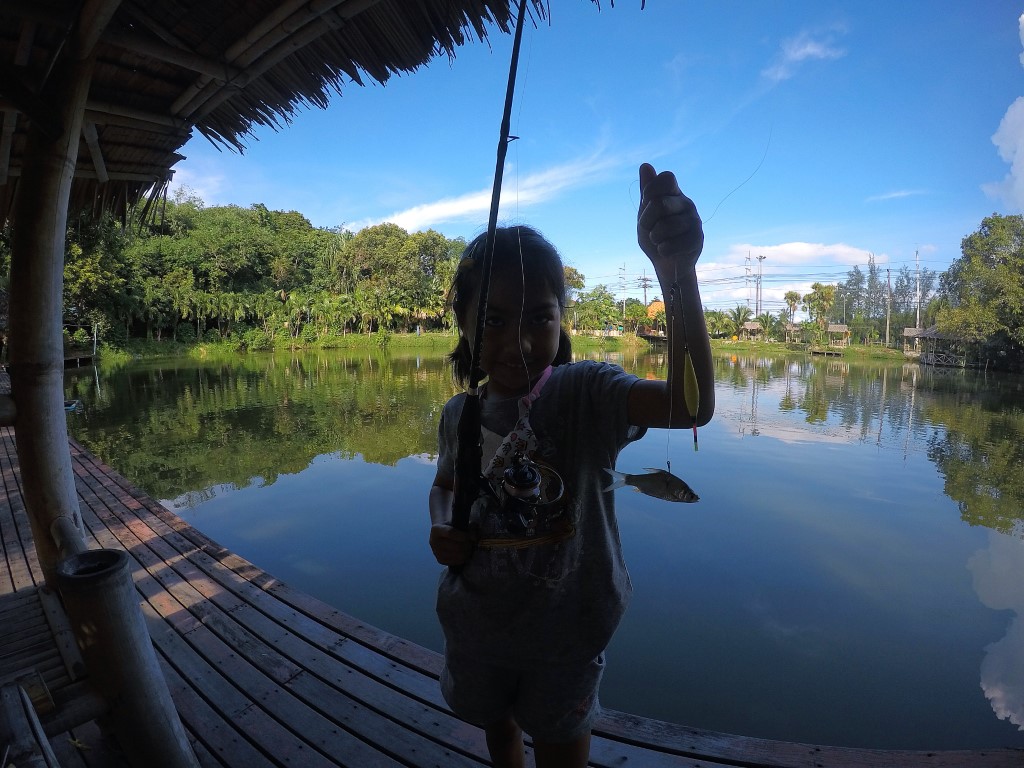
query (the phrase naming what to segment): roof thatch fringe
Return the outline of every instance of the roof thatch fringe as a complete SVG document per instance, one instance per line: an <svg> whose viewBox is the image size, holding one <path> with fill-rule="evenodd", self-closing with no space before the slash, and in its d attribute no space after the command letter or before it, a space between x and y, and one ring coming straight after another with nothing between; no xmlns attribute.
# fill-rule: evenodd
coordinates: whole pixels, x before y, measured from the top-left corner
<svg viewBox="0 0 1024 768"><path fill-rule="evenodd" d="M473 39L485 41L490 30L510 31L514 0L278 0L162 0L158 3L121 2L100 38L85 120L96 129L83 139L71 199L72 210L112 209L122 215L143 195L160 193L194 128L216 144L241 152L260 125L280 130L303 107L323 108L344 88L411 72L442 53L454 58L457 47ZM0 4L0 63L30 95L41 81L70 28L102 27L102 20L91 16L92 3L83 5L66 0L3 0ZM11 112L0 140L0 170L0 223L7 220L26 148L29 100L15 102L7 90L0 108ZM543 19L545 0L529 0L532 13Z"/></svg>

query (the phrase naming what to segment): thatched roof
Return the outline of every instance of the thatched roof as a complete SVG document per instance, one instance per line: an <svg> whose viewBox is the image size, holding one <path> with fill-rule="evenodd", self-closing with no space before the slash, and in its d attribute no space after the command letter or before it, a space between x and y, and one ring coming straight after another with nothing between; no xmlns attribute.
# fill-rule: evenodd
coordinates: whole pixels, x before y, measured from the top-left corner
<svg viewBox="0 0 1024 768"><path fill-rule="evenodd" d="M52 62L72 32L93 25L100 31L71 200L72 209L105 207L121 211L147 192L165 185L194 127L208 139L240 151L256 126L282 127L303 106L325 107L330 97L355 83L383 82L395 74L412 71L440 53L453 57L456 47L472 39L485 39L489 27L509 32L511 0L155 0L94 0L1 0L0 15L0 224L7 220L25 152L27 125L60 126L45 86ZM543 0L530 0L535 14L542 12Z"/></svg>
<svg viewBox="0 0 1024 768"><path fill-rule="evenodd" d="M950 341L966 341L966 339L947 333L943 333L939 331L937 325L933 325L925 329L918 330L916 337L921 339L945 340Z"/></svg>

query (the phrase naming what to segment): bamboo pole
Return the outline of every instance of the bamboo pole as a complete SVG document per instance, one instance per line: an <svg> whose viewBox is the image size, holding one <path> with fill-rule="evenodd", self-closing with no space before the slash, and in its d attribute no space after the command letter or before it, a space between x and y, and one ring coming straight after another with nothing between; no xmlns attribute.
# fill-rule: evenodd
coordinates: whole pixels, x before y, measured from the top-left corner
<svg viewBox="0 0 1024 768"><path fill-rule="evenodd" d="M134 765L198 768L159 666L143 619L124 551L86 550L72 466L64 411L62 313L64 237L86 103L95 62L94 47L121 0L86 0L81 8L80 23L60 45L38 95L50 131L33 121L29 126L21 178L13 206L9 363L12 396L16 402L15 435L22 478L22 489L38 559L48 585L59 585L90 674L114 713L110 723ZM76 553L63 560L61 553Z"/></svg>
<svg viewBox="0 0 1024 768"><path fill-rule="evenodd" d="M172 768L200 768L175 709L138 604L139 600L129 569L129 557L123 550L95 549L68 557L57 566L57 580L70 622L89 673L89 680L110 707L109 714L103 718L133 766Z"/></svg>
<svg viewBox="0 0 1024 768"><path fill-rule="evenodd" d="M48 135L33 123L29 126L23 171L14 202L10 283L9 366L12 396L17 404L15 435L23 484L23 493L38 557L46 581L52 585L59 552L49 532L59 518L64 518L82 533L81 516L76 495L63 404L63 367L62 306L64 242L71 186L77 161L83 114L94 62L93 58L79 59L71 42L58 58L41 96L60 128L56 138Z"/></svg>

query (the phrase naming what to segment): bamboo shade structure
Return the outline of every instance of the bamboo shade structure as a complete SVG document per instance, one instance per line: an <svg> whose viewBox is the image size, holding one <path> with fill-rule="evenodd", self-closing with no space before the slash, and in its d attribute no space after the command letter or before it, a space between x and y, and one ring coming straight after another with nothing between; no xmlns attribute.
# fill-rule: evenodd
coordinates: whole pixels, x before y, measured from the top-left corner
<svg viewBox="0 0 1024 768"><path fill-rule="evenodd" d="M4 0L0 5L0 226L10 221L31 124L53 135L62 128L56 106L40 98L58 55L77 26L91 25L95 44L95 63L87 98L69 211L110 210L122 216L138 200L159 194L171 178L180 150L196 131L222 147L242 152L258 127L284 128L302 108L323 108L346 88L409 73L438 56L453 58L457 47L472 40L486 41L489 28L508 33L512 17L509 0L230 0L91 3L63 0ZM534 14L543 15L543 0L533 0Z"/></svg>

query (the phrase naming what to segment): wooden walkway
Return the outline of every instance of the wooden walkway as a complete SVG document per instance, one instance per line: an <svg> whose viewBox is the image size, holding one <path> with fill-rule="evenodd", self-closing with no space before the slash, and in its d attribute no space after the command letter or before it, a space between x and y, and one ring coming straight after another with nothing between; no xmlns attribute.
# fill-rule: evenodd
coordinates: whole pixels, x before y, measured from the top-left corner
<svg viewBox="0 0 1024 768"><path fill-rule="evenodd" d="M73 441L71 449L79 497L90 546L125 549L132 558L134 580L150 633L177 707L203 767L309 766L478 768L489 764L482 732L456 718L443 703L438 687L439 655L365 624L289 586L215 543L154 501ZM1022 768L1024 751L952 752L897 752L826 747L764 740L704 731L607 711L594 734L591 763L594 768L743 766L747 768L885 766ZM22 500L12 430L0 428L0 526L5 564L0 571L0 598L19 602L42 581ZM117 755L105 747L94 724L49 736L64 768L117 765ZM2 633L16 634L5 613Z"/></svg>

